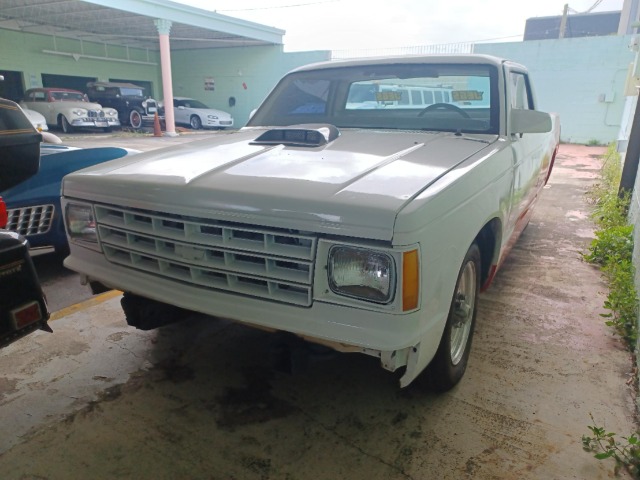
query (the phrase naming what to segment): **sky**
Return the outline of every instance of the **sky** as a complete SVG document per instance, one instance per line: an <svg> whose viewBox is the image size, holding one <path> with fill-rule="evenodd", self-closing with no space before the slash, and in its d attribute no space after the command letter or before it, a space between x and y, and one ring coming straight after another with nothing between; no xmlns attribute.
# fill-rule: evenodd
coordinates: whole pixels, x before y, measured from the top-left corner
<svg viewBox="0 0 640 480"><path fill-rule="evenodd" d="M522 41L526 18L561 15L567 0L283 0L172 0L199 8L285 30L284 38L284 51L377 49L456 43L494 41ZM586 12L593 7L593 12L622 10L623 0L571 0L569 4L569 14Z"/></svg>

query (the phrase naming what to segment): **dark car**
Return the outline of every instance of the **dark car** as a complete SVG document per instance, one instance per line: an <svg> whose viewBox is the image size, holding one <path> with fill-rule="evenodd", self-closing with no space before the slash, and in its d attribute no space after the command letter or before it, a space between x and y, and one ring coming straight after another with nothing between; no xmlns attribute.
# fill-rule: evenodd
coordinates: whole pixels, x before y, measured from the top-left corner
<svg viewBox="0 0 640 480"><path fill-rule="evenodd" d="M0 194L6 203L8 214L7 230L19 233L28 239L31 248L44 247L53 247L58 254L68 254L68 244L63 222L60 201L61 179L67 174L96 164L123 157L139 151L117 147L101 147L82 149L62 145L42 144L41 149L40 169L34 176L6 190L0 190Z"/></svg>
<svg viewBox="0 0 640 480"><path fill-rule="evenodd" d="M117 110L119 119L122 125L128 125L137 130L143 126L143 123L153 123L156 113L160 114L157 103L153 98L145 97L144 88L135 84L118 82L89 82L87 85L87 94L90 100L100 104L104 107L109 107Z"/></svg>
<svg viewBox="0 0 640 480"><path fill-rule="evenodd" d="M0 348L38 329L52 331L47 323L49 314L44 295L42 290L28 250L28 241L17 233L4 230L7 216L6 207L0 197ZM17 104L0 98L0 191L24 181L36 173L39 167L40 145L42 137L34 128Z"/></svg>

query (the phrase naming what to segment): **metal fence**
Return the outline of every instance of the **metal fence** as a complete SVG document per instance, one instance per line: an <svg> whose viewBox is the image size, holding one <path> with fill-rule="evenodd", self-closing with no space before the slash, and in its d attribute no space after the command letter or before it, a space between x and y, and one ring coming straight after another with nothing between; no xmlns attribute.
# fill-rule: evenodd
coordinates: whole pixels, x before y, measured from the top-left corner
<svg viewBox="0 0 640 480"><path fill-rule="evenodd" d="M399 55L439 54L458 54L473 53L474 47L474 43L468 42L456 43L433 45L403 47L391 48L365 49L333 50L331 59L344 59L376 56Z"/></svg>

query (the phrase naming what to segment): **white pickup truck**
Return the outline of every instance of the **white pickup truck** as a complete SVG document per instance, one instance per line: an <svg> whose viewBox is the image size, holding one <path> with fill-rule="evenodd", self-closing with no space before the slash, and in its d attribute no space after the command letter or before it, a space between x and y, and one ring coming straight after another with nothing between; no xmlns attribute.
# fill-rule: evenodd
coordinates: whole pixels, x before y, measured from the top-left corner
<svg viewBox="0 0 640 480"><path fill-rule="evenodd" d="M489 56L459 55L453 56L416 56L320 63L299 68L283 77L243 129L230 134L109 162L65 176L61 192L71 253L64 263L97 291L105 287L124 291L122 303L129 324L152 329L185 310L231 319L344 352L357 352L378 357L386 370L403 372L399 385L408 386L425 368L424 381L437 392L452 388L463 376L468 360L480 291L488 287L503 259L528 222L533 207L550 174L559 141L559 124L554 116L536 110L531 80L524 66Z"/></svg>

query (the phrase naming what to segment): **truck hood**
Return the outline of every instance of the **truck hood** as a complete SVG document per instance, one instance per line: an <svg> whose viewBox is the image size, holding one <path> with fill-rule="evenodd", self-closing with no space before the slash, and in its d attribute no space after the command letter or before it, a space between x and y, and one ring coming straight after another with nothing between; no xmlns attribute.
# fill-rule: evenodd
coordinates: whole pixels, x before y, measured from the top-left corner
<svg viewBox="0 0 640 480"><path fill-rule="evenodd" d="M63 196L199 217L211 217L246 223L384 240L392 240L395 218L404 205L452 168L495 141L497 136L463 136L450 133L355 130L342 130L337 138L318 147L256 144L255 139L267 130L260 128L247 128L234 133L109 162L68 175L63 184Z"/></svg>

